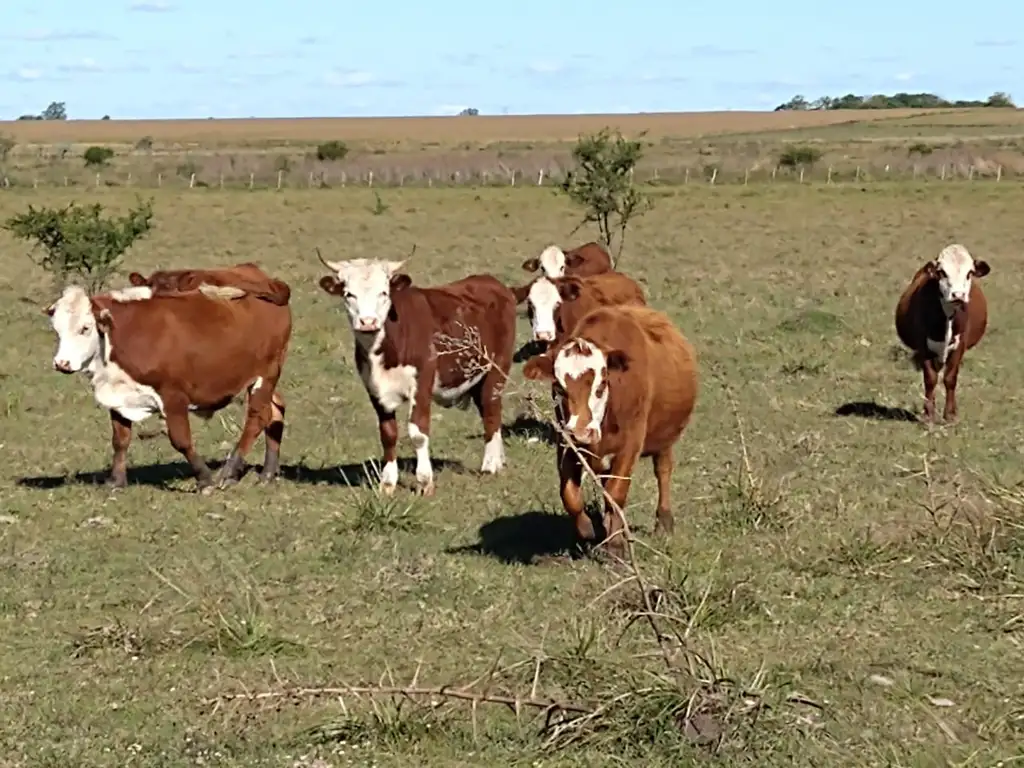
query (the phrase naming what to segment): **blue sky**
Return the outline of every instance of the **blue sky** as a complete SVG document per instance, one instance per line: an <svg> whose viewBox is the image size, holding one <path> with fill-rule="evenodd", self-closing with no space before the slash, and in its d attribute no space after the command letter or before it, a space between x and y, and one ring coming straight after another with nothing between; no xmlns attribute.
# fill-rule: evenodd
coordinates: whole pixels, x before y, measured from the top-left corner
<svg viewBox="0 0 1024 768"><path fill-rule="evenodd" d="M70 118L262 117L450 114L470 105L487 114L769 109L800 92L809 98L855 92L930 91L952 98L977 98L1002 89L1024 101L1024 8L1006 0L975 0L968 7L917 0L864 0L832 6L820 0L702 2L640 0L634 4L601 0L521 0L500 5L489 15L480 0L389 1L257 0L4 0L4 22L0 40L0 117L40 112L50 101L65 101Z"/></svg>

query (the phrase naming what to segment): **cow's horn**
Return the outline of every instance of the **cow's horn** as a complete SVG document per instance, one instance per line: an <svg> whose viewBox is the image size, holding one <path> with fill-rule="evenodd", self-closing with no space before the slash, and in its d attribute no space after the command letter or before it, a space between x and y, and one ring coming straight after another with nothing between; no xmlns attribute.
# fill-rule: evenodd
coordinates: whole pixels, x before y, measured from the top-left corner
<svg viewBox="0 0 1024 768"><path fill-rule="evenodd" d="M338 269L336 265L324 259L318 247L315 247L316 254L323 265L333 272L338 272Z"/></svg>

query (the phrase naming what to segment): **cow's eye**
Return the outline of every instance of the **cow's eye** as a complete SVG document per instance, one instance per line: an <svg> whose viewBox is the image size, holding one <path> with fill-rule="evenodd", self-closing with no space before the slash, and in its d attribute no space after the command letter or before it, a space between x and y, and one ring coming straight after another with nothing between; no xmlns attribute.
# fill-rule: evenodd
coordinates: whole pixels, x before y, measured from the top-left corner
<svg viewBox="0 0 1024 768"><path fill-rule="evenodd" d="M355 300L356 298L355 294L350 292L346 292L344 295L344 299L351 301Z"/></svg>
<svg viewBox="0 0 1024 768"><path fill-rule="evenodd" d="M79 330L79 335L83 335L83 336L88 334L90 329L88 325L83 325Z"/></svg>
<svg viewBox="0 0 1024 768"><path fill-rule="evenodd" d="M388 292L384 291L380 293L379 297L382 298L386 299L388 296Z"/></svg>

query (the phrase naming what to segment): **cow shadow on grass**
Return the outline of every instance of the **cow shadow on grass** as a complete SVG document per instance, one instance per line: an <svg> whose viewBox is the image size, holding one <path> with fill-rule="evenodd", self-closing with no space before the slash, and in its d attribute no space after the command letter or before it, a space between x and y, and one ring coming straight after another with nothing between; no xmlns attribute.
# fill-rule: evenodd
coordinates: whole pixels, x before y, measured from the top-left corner
<svg viewBox="0 0 1024 768"><path fill-rule="evenodd" d="M507 564L535 564L546 559L557 558L579 559L586 554L578 544L573 520L568 515L542 511L529 511L496 518L481 525L478 532L479 539L477 543L452 547L445 550L449 554L473 554L489 556Z"/></svg>
<svg viewBox="0 0 1024 768"><path fill-rule="evenodd" d="M920 419L916 414L904 408L888 406L871 401L853 401L841 405L834 411L834 415L845 417L851 416L880 421L905 422L916 422Z"/></svg>
<svg viewBox="0 0 1024 768"><path fill-rule="evenodd" d="M175 481L194 480L194 475L188 463L184 461L176 461L137 466L129 466L127 470L127 481L129 486L136 485L165 488ZM18 479L15 484L24 487L39 490L50 490L73 485L104 485L110 475L109 467L101 470L87 471L57 475L26 476ZM215 471L223 465L223 461L215 460L207 462L210 469Z"/></svg>
<svg viewBox="0 0 1024 768"><path fill-rule="evenodd" d="M524 439L535 438L547 444L552 445L556 444L557 434L550 423L521 413L512 423L503 425L502 430L505 435Z"/></svg>
<svg viewBox="0 0 1024 768"><path fill-rule="evenodd" d="M352 487L372 486L377 484L378 478L370 462L333 466L311 466L300 463L280 466L278 479L297 483L315 485L322 484ZM194 481L195 477L188 463L182 461L127 467L128 486L137 485L167 489L173 482ZM16 482L18 486L40 490L51 490L72 485L103 485L109 476L109 467L102 470L80 472L60 475L21 477ZM431 458L435 472L451 472L455 474L471 474L461 462L437 458ZM415 471L415 459L401 457L398 461L400 475L412 475ZM262 470L262 464L249 464L244 471L243 478ZM212 471L216 471L225 463L221 459L206 462ZM192 491L187 485L185 491Z"/></svg>
<svg viewBox="0 0 1024 768"><path fill-rule="evenodd" d="M296 483L315 485L324 484L351 487L376 486L379 481L380 462L365 461L361 463L354 463L332 466L311 466L303 463L280 466L280 478ZM460 461L431 456L431 462L435 473L449 473L461 475L479 474L469 469ZM414 457L397 458L400 481L415 473L416 463Z"/></svg>

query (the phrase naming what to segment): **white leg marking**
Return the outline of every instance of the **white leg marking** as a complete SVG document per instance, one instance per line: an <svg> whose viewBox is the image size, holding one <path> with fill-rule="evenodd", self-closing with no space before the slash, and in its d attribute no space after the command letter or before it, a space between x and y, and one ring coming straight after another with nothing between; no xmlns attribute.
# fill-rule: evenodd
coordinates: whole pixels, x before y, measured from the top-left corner
<svg viewBox="0 0 1024 768"><path fill-rule="evenodd" d="M257 376L250 388L250 393L253 393L259 389L260 389L263 383L263 380L261 376Z"/></svg>
<svg viewBox="0 0 1024 768"><path fill-rule="evenodd" d="M501 430L499 428L485 444L484 454L481 471L484 473L497 473L504 467L505 457Z"/></svg>
<svg viewBox="0 0 1024 768"><path fill-rule="evenodd" d="M422 433L414 423L408 423L408 435L415 449L416 457L416 468L415 473L417 482L421 488L427 488L433 486L433 473L429 450L429 436Z"/></svg>
<svg viewBox="0 0 1024 768"><path fill-rule="evenodd" d="M381 478L380 480L382 491L387 494L392 493L397 485L398 477L398 466L396 461L390 461L385 464L381 472Z"/></svg>

